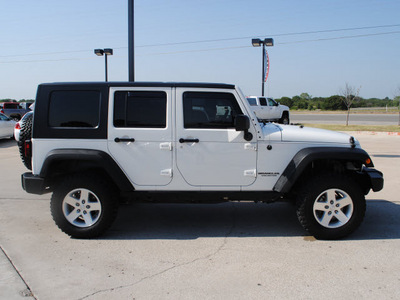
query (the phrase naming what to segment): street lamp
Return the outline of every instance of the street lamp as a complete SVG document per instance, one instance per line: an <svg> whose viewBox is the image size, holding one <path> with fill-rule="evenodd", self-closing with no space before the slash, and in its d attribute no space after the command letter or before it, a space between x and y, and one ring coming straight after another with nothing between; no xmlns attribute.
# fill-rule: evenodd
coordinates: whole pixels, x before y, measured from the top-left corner
<svg viewBox="0 0 400 300"><path fill-rule="evenodd" d="M94 53L98 56L105 56L105 80L107 83L108 79L108 73L107 56L109 55L113 55L113 49L107 48L103 49L94 49Z"/></svg>
<svg viewBox="0 0 400 300"><path fill-rule="evenodd" d="M258 39L252 39L252 43L253 47L260 47L262 44L262 96L264 96L264 87L265 69L265 55L266 51L265 47L271 47L275 44L274 43L272 38L267 38L263 40L256 38Z"/></svg>

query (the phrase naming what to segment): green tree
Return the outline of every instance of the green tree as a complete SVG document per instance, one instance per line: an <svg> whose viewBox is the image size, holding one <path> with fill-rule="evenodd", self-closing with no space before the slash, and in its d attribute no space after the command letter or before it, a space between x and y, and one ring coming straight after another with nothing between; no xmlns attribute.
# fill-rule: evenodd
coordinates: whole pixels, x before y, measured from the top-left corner
<svg viewBox="0 0 400 300"><path fill-rule="evenodd" d="M300 96L301 99L308 101L312 99L312 96L307 93L301 93Z"/></svg>
<svg viewBox="0 0 400 300"><path fill-rule="evenodd" d="M290 108L292 107L294 102L293 101L291 98L287 97L283 97L279 99L276 100L280 103L280 104L288 106Z"/></svg>

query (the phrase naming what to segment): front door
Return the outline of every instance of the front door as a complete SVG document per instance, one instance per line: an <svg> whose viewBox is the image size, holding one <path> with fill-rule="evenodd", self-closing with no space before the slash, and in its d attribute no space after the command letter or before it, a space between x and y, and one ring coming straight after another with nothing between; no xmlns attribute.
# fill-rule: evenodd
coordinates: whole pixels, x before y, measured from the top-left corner
<svg viewBox="0 0 400 300"><path fill-rule="evenodd" d="M244 133L235 130L234 125L235 116L244 112L245 108L236 100L237 96L234 90L201 91L192 89L176 88L176 134L177 168L187 183L193 186L212 186L222 188L232 186L249 186L256 180L257 137L253 126L249 130L253 135L252 141L244 140Z"/></svg>
<svg viewBox="0 0 400 300"><path fill-rule="evenodd" d="M172 93L171 88L138 88L110 88L110 94L108 128L108 145L109 151L114 159L136 187L141 186L161 186L166 185L172 181L172 125L171 121Z"/></svg>

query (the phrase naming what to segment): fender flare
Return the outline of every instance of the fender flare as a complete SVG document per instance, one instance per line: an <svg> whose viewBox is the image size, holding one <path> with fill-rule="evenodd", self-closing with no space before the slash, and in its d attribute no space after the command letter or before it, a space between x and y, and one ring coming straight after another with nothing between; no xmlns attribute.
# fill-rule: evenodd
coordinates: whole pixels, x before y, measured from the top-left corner
<svg viewBox="0 0 400 300"><path fill-rule="evenodd" d="M358 148L329 147L328 147L313 147L309 148L304 148L297 153L289 163L284 171L274 186L273 190L282 193L288 193L291 189L297 180L310 163L317 160L322 160L329 159L345 161L357 161L368 167L372 167L374 166L367 152L362 149ZM370 163L365 163L369 159Z"/></svg>
<svg viewBox="0 0 400 300"><path fill-rule="evenodd" d="M110 155L103 151L87 149L56 149L49 152L45 159L40 172L40 177L47 178L51 175L54 164L58 162L66 162L77 163L85 166L85 168L99 168L105 171L110 178L111 178L121 191L133 191L134 188L130 181ZM73 168L72 163L70 168Z"/></svg>

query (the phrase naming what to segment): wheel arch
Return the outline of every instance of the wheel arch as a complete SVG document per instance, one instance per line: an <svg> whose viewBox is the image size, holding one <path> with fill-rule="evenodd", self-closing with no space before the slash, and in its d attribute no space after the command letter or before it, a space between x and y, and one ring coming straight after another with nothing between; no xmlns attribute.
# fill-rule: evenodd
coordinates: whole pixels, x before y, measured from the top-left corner
<svg viewBox="0 0 400 300"><path fill-rule="evenodd" d="M350 170L352 171L356 181L364 188L366 195L371 187L370 183L364 174L357 174L357 170L352 170L345 163L349 163L355 164L360 166L364 165L368 167L372 167L374 166L367 152L362 149L358 148L326 147L312 147L300 150L289 163L274 186L273 190L285 194L291 192L292 188L302 179L308 175L308 172L312 172L316 167L326 166L332 171L339 172L345 170Z"/></svg>
<svg viewBox="0 0 400 300"><path fill-rule="evenodd" d="M94 171L98 174L102 174L112 181L115 186L122 192L131 191L135 189L127 177L110 155L103 151L87 149L56 149L49 152L45 159L40 173L40 177L44 178L50 183L60 176L68 174Z"/></svg>

